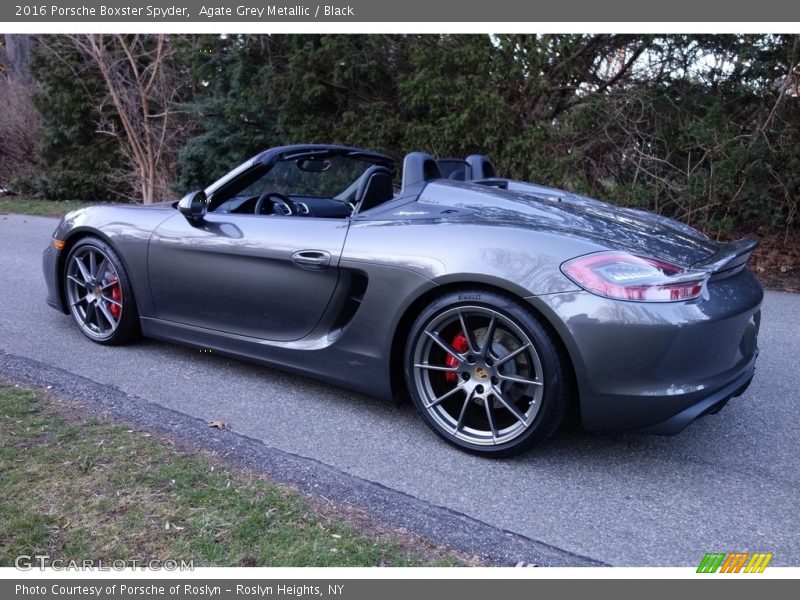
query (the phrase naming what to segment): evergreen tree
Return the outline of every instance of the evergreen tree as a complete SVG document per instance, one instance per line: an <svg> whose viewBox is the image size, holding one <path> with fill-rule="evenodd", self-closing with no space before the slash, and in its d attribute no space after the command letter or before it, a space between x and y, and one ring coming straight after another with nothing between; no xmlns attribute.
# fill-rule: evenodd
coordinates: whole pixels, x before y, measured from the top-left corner
<svg viewBox="0 0 800 600"><path fill-rule="evenodd" d="M117 200L122 196L130 194L130 190L115 176L123 166L117 143L111 135L98 133L99 116L96 111L94 99L104 94L102 83L98 75L83 61L68 39L62 36L44 36L35 46L31 62L31 72L41 87L34 100L42 116L44 127L41 156L41 171L29 183L35 192L52 199ZM113 115L107 114L105 119L113 119Z"/></svg>

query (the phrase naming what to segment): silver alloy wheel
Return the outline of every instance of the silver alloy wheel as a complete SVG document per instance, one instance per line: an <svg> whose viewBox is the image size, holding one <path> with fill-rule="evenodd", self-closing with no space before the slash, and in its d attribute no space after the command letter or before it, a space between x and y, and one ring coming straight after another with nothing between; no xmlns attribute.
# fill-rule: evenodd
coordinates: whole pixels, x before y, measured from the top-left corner
<svg viewBox="0 0 800 600"><path fill-rule="evenodd" d="M425 328L417 340L414 352L414 384L428 414L449 435L466 442L478 445L498 445L507 443L521 435L531 426L541 408L544 382L540 358L529 336L513 321L499 312L483 306L462 306L447 310L436 316Z"/></svg>
<svg viewBox="0 0 800 600"><path fill-rule="evenodd" d="M70 258L66 272L66 294L71 313L80 327L90 338L101 341L110 338L118 328L124 307L119 275L109 257L101 250L95 246L87 245L78 249Z"/></svg>

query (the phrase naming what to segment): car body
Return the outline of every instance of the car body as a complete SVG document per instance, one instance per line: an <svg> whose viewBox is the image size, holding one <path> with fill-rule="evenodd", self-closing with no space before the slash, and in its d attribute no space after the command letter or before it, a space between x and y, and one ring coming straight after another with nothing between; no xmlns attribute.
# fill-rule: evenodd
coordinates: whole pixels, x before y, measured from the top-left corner
<svg viewBox="0 0 800 600"><path fill-rule="evenodd" d="M381 398L400 399L410 395L430 426L446 440L474 453L503 456L524 450L553 432L568 408L577 408L582 426L593 431L631 430L672 435L744 391L753 376L763 291L745 264L757 240L720 243L672 219L601 202L545 186L499 178L485 156L437 161L422 152L405 156L401 189L392 186L393 159L374 152L334 145L297 145L271 149L251 159L208 187L173 204L96 206L69 213L58 226L43 258L49 305L73 316L90 339L111 344L129 340L139 328L145 336L204 348L307 375ZM120 313L131 321L113 326Z"/></svg>

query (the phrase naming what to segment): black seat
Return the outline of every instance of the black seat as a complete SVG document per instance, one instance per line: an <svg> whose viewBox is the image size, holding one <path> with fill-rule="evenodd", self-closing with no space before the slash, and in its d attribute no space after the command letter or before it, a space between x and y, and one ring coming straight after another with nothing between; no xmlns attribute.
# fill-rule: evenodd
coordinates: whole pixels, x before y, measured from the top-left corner
<svg viewBox="0 0 800 600"><path fill-rule="evenodd" d="M368 210L392 199L394 195L392 180L390 172L386 167L375 165L366 170L362 176L354 198L355 205L356 207L353 214L358 214Z"/></svg>
<svg viewBox="0 0 800 600"><path fill-rule="evenodd" d="M470 179L477 180L493 178L498 177L492 164L485 155L469 155L466 160L470 167L471 175Z"/></svg>
<svg viewBox="0 0 800 600"><path fill-rule="evenodd" d="M454 180L463 181L469 179L470 168L468 163L464 159L445 158L441 159L437 159L436 161L443 178Z"/></svg>
<svg viewBox="0 0 800 600"><path fill-rule="evenodd" d="M420 193L426 183L432 180L442 178L442 174L436 161L428 154L421 152L414 152L406 155L403 164L402 184L401 195L416 193Z"/></svg>

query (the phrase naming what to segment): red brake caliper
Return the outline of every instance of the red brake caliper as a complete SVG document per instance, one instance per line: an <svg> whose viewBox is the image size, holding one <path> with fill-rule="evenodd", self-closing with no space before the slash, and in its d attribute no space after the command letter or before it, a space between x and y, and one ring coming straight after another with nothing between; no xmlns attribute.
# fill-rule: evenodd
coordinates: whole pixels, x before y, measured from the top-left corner
<svg viewBox="0 0 800 600"><path fill-rule="evenodd" d="M111 288L111 298L117 302L121 303L122 299L122 295L120 286L118 283ZM121 311L121 306L112 303L109 308L112 315L115 319L119 318ZM112 275L109 279L109 282L118 282L118 278L116 275Z"/></svg>
<svg viewBox="0 0 800 600"><path fill-rule="evenodd" d="M460 353L466 352L468 349L468 342L464 334L460 332L451 340L451 345L454 350ZM455 367L459 364L456 358L448 354L445 359L445 363L447 367ZM448 383L455 383L458 378L456 372L445 372L445 378Z"/></svg>

